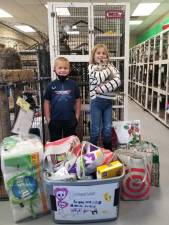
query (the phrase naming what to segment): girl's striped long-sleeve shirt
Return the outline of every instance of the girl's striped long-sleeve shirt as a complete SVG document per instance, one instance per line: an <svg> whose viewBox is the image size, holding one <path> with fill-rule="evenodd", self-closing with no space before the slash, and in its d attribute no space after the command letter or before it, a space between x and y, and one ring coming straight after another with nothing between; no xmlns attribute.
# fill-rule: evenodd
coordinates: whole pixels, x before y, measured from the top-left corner
<svg viewBox="0 0 169 225"><path fill-rule="evenodd" d="M112 99L113 95L114 97L114 92L120 85L121 84L120 75L119 71L111 64L106 65L90 64L88 68L89 70L89 78L90 94L90 98L93 99L97 97L105 98L108 99Z"/></svg>

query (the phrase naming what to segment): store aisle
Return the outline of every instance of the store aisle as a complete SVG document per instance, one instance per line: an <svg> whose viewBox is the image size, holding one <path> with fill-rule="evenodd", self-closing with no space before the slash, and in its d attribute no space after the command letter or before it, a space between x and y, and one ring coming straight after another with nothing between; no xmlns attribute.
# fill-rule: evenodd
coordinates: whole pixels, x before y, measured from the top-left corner
<svg viewBox="0 0 169 225"><path fill-rule="evenodd" d="M169 170L169 129L165 128L162 124L154 119L150 114L146 112L133 102L129 100L129 119L141 119L141 127L142 135L143 139L151 141L155 143L159 146L160 158L161 167L160 168L161 175L160 179L161 187L159 188L152 188L151 195L149 200L137 202L121 201L120 204L119 218L117 220L99 224L116 225L158 225L160 224L165 225L169 224L168 220L169 204L169 175L167 174ZM0 225L7 224L5 225L10 225L14 224L12 220L12 216L10 211L8 202L0 202ZM54 224L51 215L48 215L32 221L21 223L19 224L23 225L38 225Z"/></svg>
<svg viewBox="0 0 169 225"><path fill-rule="evenodd" d="M141 125L142 139L146 140L151 141L158 145L160 154L160 188L152 188L151 193L149 200L144 201L136 202L121 201L120 212L118 220L112 223L107 224L122 225L160 225L158 224L169 225L168 219L169 211L169 177L168 173L169 169L169 129L164 126L153 117L149 113L145 111L133 101L129 100L129 111L128 115L129 119L141 119Z"/></svg>

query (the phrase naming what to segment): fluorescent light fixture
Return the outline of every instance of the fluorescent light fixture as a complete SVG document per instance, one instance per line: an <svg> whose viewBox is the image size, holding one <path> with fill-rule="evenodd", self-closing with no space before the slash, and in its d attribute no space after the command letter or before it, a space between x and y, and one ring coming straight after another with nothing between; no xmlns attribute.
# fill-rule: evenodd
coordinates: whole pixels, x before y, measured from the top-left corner
<svg viewBox="0 0 169 225"><path fill-rule="evenodd" d="M0 9L0 17L7 17L5 18L9 17L13 17L13 16L4 10L2 9Z"/></svg>
<svg viewBox="0 0 169 225"><path fill-rule="evenodd" d="M129 25L139 25L144 21L140 20L130 20L129 23Z"/></svg>
<svg viewBox="0 0 169 225"><path fill-rule="evenodd" d="M79 35L79 31L67 31L67 34L72 35Z"/></svg>
<svg viewBox="0 0 169 225"><path fill-rule="evenodd" d="M15 25L16 28L21 31L26 32L36 32L33 28L27 25Z"/></svg>
<svg viewBox="0 0 169 225"><path fill-rule="evenodd" d="M140 3L136 8L133 13L132 16L147 16L151 14L160 4L161 3Z"/></svg>
<svg viewBox="0 0 169 225"><path fill-rule="evenodd" d="M56 8L56 12L58 16L70 16L70 12L69 12L68 8ZM45 6L48 10L48 4L45 4Z"/></svg>
<svg viewBox="0 0 169 225"><path fill-rule="evenodd" d="M70 16L70 12L69 12L68 8L56 8L56 12L58 16Z"/></svg>

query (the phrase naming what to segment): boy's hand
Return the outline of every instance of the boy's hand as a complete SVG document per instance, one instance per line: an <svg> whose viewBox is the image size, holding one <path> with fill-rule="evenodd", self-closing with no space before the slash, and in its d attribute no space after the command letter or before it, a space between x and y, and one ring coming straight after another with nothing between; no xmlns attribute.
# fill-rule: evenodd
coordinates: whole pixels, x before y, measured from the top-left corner
<svg viewBox="0 0 169 225"><path fill-rule="evenodd" d="M79 122L79 116L77 114L76 117L77 122Z"/></svg>
<svg viewBox="0 0 169 225"><path fill-rule="evenodd" d="M51 120L50 118L46 118L47 125L48 124L49 124Z"/></svg>

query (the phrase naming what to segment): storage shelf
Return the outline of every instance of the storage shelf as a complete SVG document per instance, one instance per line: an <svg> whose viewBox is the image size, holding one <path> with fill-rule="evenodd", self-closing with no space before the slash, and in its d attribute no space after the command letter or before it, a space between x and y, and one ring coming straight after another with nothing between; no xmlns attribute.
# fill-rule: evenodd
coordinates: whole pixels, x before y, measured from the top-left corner
<svg viewBox="0 0 169 225"><path fill-rule="evenodd" d="M144 42L137 45L130 49L130 53L129 78L129 82L128 87L129 97L142 107L143 109L147 111L158 120L164 124L165 126L169 127L169 114L167 113L166 106L169 102L169 31L166 30Z"/></svg>
<svg viewBox="0 0 169 225"><path fill-rule="evenodd" d="M156 114L155 114L150 110L147 109L142 106L142 104L141 104L133 98L130 96L129 96L131 100L132 100L137 104L143 108L143 110L145 110L149 113L156 119L168 128L169 128L169 120L168 118L168 123L167 123L163 120Z"/></svg>

